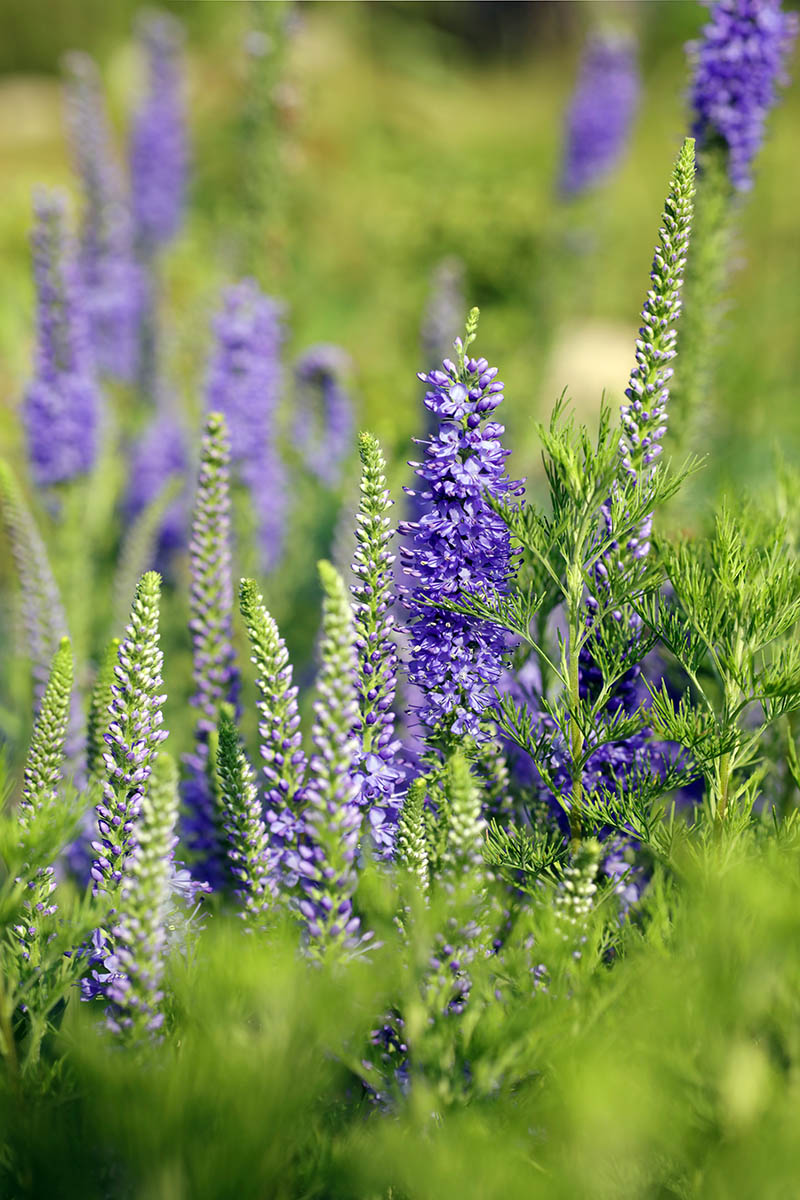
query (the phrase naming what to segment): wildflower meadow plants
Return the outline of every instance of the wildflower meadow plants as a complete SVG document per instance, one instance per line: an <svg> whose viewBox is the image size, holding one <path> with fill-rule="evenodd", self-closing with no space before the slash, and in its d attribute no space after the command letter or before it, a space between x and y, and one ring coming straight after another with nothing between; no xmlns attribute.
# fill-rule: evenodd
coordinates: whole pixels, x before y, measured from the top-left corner
<svg viewBox="0 0 800 1200"><path fill-rule="evenodd" d="M795 25L773 0L717 0L692 57L692 131L663 163L664 195L620 409L599 400L597 420L581 424L562 397L536 430L543 467L521 461L501 419L516 401L480 348L494 341L492 307L460 313L464 331L416 376L417 436L403 448L413 473L404 521L387 439L357 428L356 358L326 341L282 363L293 314L254 277L228 281L217 302L191 429L162 358L161 260L190 215L182 30L172 17L147 13L138 24L149 79L130 129L130 180L116 164L99 71L81 54L67 59L69 123L84 201L75 245L62 198L40 193L33 225L36 349L21 409L28 468L0 460L0 499L12 566L17 638L0 713L0 1194L12 1197L562 1197L791 1196L800 1170L794 1103L800 1054L800 820L800 474L785 463L774 494L729 498L676 535L670 504L703 465L671 461L703 404L713 346L701 344L728 267L725 230L750 182ZM565 146L564 193L598 187L621 158L640 87L629 40L600 34L590 40ZM315 653L304 657L290 589L313 480L328 509L356 498L325 557L303 544L314 598ZM426 359L439 347L469 269L440 253L422 343ZM248 192L248 242L256 246L257 198ZM252 41L254 63L271 49Z"/></svg>

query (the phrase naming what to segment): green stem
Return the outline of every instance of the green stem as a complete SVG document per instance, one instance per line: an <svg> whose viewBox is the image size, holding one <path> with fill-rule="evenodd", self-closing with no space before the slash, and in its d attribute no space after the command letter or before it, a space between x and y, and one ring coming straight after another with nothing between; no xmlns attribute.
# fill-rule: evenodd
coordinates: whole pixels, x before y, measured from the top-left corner
<svg viewBox="0 0 800 1200"><path fill-rule="evenodd" d="M580 840L583 834L582 823L582 804L583 792L581 758L583 750L584 738L576 715L580 706L578 645L580 613L578 605L572 604L569 628L569 657L568 670L570 705L570 734L572 793L572 804L569 816L570 832L573 840Z"/></svg>
<svg viewBox="0 0 800 1200"><path fill-rule="evenodd" d="M731 769L731 753L726 753L720 757L718 772L718 791L717 820L720 825L724 822L728 804Z"/></svg>

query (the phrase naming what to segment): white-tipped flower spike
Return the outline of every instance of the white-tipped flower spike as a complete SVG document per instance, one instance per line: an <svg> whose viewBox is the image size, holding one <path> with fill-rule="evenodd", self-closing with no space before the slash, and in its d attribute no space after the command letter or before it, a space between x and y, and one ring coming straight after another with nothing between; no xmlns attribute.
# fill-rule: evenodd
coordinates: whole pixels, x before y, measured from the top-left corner
<svg viewBox="0 0 800 1200"><path fill-rule="evenodd" d="M396 860L415 880L420 892L424 897L428 894L430 886L430 873L425 826L424 805L427 788L425 777L415 779L409 787L400 815L398 825Z"/></svg>
<svg viewBox="0 0 800 1200"><path fill-rule="evenodd" d="M359 776L361 788L359 801L367 817L371 834L379 853L389 856L393 846L403 773L397 767L399 743L394 736L395 719L393 709L397 683L397 655L392 608L394 600L392 566L395 558L387 549L393 534L387 513L392 504L386 484L384 458L377 440L370 433L360 433L359 448L362 463L361 498L356 519L356 550L351 570L357 581L351 588L354 600L359 718L357 730L363 748Z"/></svg>
<svg viewBox="0 0 800 1200"><path fill-rule="evenodd" d="M360 920L353 912L353 897L356 885L356 857L362 813L357 804L360 788L356 773L361 751L354 730L358 714L354 680L356 668L353 617L343 581L329 562L321 562L319 566L324 592L323 628L321 652L322 664L317 683L313 737L316 753L311 762L304 825L304 841L299 845L295 865L304 894L298 905L308 929L310 953L321 958L357 945Z"/></svg>
<svg viewBox="0 0 800 1200"><path fill-rule="evenodd" d="M22 591L23 613L34 682L35 707L38 711L48 678L51 660L59 645L60 639L68 635L67 623L59 591L51 569L46 550L32 515L24 500L15 478L7 464L0 459L0 495L2 499L3 515Z"/></svg>
<svg viewBox="0 0 800 1200"><path fill-rule="evenodd" d="M267 780L265 818L269 828L273 870L278 878L290 885L295 881L286 856L293 854L300 831L302 807L304 802L303 782L306 772L306 757L302 749L296 686L292 683L292 669L286 647L275 622L263 605L263 599L252 580L242 579L240 587L240 607L249 637L259 694L258 700L260 748L264 774Z"/></svg>
<svg viewBox="0 0 800 1200"><path fill-rule="evenodd" d="M673 172L651 270L652 285L647 294L642 311L642 324L636 344L636 364L632 370L626 394L628 402L621 407L622 436L620 446L623 470L634 477L654 462L661 452L661 441L666 430L669 381L673 373L670 363L674 357L677 335L676 324L681 308L681 290L688 249L693 209L695 162L695 143L691 138L684 141ZM641 557L647 550L642 546L636 557Z"/></svg>
<svg viewBox="0 0 800 1200"><path fill-rule="evenodd" d="M193 751L184 758L187 773L182 794L187 810L186 828L188 843L201 864L202 871L215 887L221 887L225 877L225 836L220 826L213 761L209 753L209 736L215 733L223 704L236 705L240 680L232 640L233 584L231 569L229 471L230 452L226 421L220 413L210 413L206 422L189 550L191 573L190 601L194 691L191 702L198 714Z"/></svg>
<svg viewBox="0 0 800 1200"><path fill-rule="evenodd" d="M24 851L36 820L55 810L58 803L58 786L61 776L73 678L73 661L69 640L64 638L53 660L50 675L35 724L24 773L23 791L19 806L19 819L21 842ZM39 966L46 937L41 925L57 911L51 899L55 885L53 866L41 867L28 882L24 908L24 921L16 929L22 958L33 969Z"/></svg>
<svg viewBox="0 0 800 1200"><path fill-rule="evenodd" d="M581 939L581 932L592 909L597 888L595 881L602 848L596 840L589 839L580 843L569 866L564 869L564 877L555 895L555 908L556 926L564 940L573 939L577 944Z"/></svg>
<svg viewBox="0 0 800 1200"><path fill-rule="evenodd" d="M163 1023L163 996L162 983L167 942L166 923L170 905L170 883L173 876L173 856L176 843L175 828L178 812L177 768L171 756L163 751L155 757L148 783L142 797L136 833L136 844L126 865L119 901L120 913L112 932L114 951L104 962L110 974L104 991L109 1003L106 1020L113 1031L128 1040L139 1042L157 1032Z"/></svg>
<svg viewBox="0 0 800 1200"><path fill-rule="evenodd" d="M249 931L263 927L273 894L271 882L269 840L252 769L240 744L235 724L228 712L223 711L220 716L217 767L220 785L223 827L227 838L227 853L229 870L235 881L235 889L240 905L239 915L244 919Z"/></svg>
<svg viewBox="0 0 800 1200"><path fill-rule="evenodd" d="M166 696L161 693L163 656L159 646L159 620L160 576L151 570L142 577L132 606L130 622L118 651L118 661L114 671L115 681L111 689L110 720L105 739L103 798L96 808L100 838L92 844L96 857L91 870L95 893L105 893L113 899L119 894L126 862L136 843L138 819L145 785L159 746L168 735L161 727L163 718L161 709Z"/></svg>
<svg viewBox="0 0 800 1200"><path fill-rule="evenodd" d="M456 751L448 762L445 784L448 806L447 835L442 861L443 868L453 881L463 881L466 876L471 876L473 883L484 875L482 847L486 831L486 824L481 813L481 797L466 758L462 752Z"/></svg>

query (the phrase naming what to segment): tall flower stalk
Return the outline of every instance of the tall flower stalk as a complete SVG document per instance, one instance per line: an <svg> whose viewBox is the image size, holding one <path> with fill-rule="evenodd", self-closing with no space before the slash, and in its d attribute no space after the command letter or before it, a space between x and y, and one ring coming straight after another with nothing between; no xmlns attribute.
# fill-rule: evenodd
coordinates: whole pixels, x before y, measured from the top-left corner
<svg viewBox="0 0 800 1200"><path fill-rule="evenodd" d="M18 810L21 842L24 848L36 823L50 814L55 815L59 800L58 790L63 764L65 739L68 725L73 677L72 654L69 639L63 638L54 658L39 714L35 722L24 774L22 795ZM58 910L51 897L55 886L53 865L38 869L27 885L22 922L16 929L21 955L28 969L35 970L40 967L47 940L46 922Z"/></svg>
<svg viewBox="0 0 800 1200"><path fill-rule="evenodd" d="M35 711L39 710L49 673L50 664L62 638L68 635L67 623L61 598L40 533L14 476L7 464L0 459L0 495L3 507L3 516L22 593L22 613L33 677Z"/></svg>
<svg viewBox="0 0 800 1200"><path fill-rule="evenodd" d="M768 114L778 101L779 85L786 82L786 63L799 25L796 12L782 12L780 0L720 0L710 6L710 19L699 38L687 46L691 72L690 105L693 134L697 140L698 178L692 253L686 274L685 309L678 343L683 366L672 398L678 444L691 445L699 425L713 415L710 393L713 383L724 292L737 256L732 253L736 218L744 196L753 187L754 163L765 138Z"/></svg>
<svg viewBox="0 0 800 1200"><path fill-rule="evenodd" d="M360 803L368 816L370 832L377 847L384 853L392 852L402 774L397 765L400 743L394 736L395 717L393 709L397 683L397 650L394 632L393 556L388 549L393 534L387 514L392 504L386 484L384 458L377 440L369 433L359 435L359 450L362 464L361 499L356 519L356 550L351 570L357 581L351 588L354 602L359 717L357 730L362 746Z"/></svg>
<svg viewBox="0 0 800 1200"><path fill-rule="evenodd" d="M67 482L89 472L96 458L100 401L89 340L85 294L81 282L75 249L67 227L65 200L58 193L38 192L34 200L35 223L32 238L34 272L37 300L37 330L34 372L23 401L23 418L26 430L28 454L35 483L44 488Z"/></svg>
<svg viewBox="0 0 800 1200"><path fill-rule="evenodd" d="M163 656L159 646L160 578L156 572L147 572L140 581L132 606L130 620L119 648L111 693L110 720L105 738L107 748L104 755L105 775L102 798L96 808L99 839L92 844L96 855L91 870L95 894L105 894L114 904L118 898L127 861L137 841L137 827L144 791L158 748L168 735L162 728L162 706L166 696L161 692Z"/></svg>
<svg viewBox="0 0 800 1200"><path fill-rule="evenodd" d="M170 755L161 751L154 759L148 784L143 793L137 822L136 841L126 865L119 901L120 911L112 930L114 952L105 959L106 970L111 972L104 991L108 1001L107 1020L110 1029L128 1042L139 1043L158 1032L164 1021L162 984L167 946L166 922L170 907L170 886L174 871L175 828L178 814L178 782L176 765Z"/></svg>
<svg viewBox="0 0 800 1200"><path fill-rule="evenodd" d="M438 430L421 443L426 447L425 461L411 464L424 484L416 493L425 510L419 520L400 526L410 544L401 550L406 572L415 581L404 599L410 613L410 681L424 693L419 715L429 730L482 738L486 733L482 722L501 674L507 637L496 625L433 607L439 599L458 600L462 593L476 593L489 602L508 594L515 567L507 525L488 504L486 495L498 501L521 495L523 484L510 480L504 468L508 451L500 444L503 426L490 418L503 399L503 385L486 359L467 356L477 331L478 309L471 310L465 341L456 339L457 363L445 358L441 369L419 377L427 386L424 404L438 419Z"/></svg>
<svg viewBox="0 0 800 1200"><path fill-rule="evenodd" d="M256 668L256 683L259 695L258 701L260 749L263 773L266 779L265 800L265 819L269 828L273 871L277 879L289 886L295 881L291 864L296 861L296 848L302 829L302 814L305 801L304 781L307 763L303 748L297 697L298 689L293 683L293 673L285 643L274 620L265 608L254 581L243 579L240 586L240 607L250 641L251 659Z"/></svg>
<svg viewBox="0 0 800 1200"><path fill-rule="evenodd" d="M295 867L303 894L298 905L307 927L310 954L318 959L338 954L357 945L361 919L353 911L353 898L357 882L356 859L362 815L358 803L360 787L355 772L361 751L354 731L358 713L354 681L356 670L353 618L344 583L330 563L322 562L319 569L324 592L323 624L321 652L322 663L317 682L312 738L316 753L311 759L304 817L304 838L298 846Z"/></svg>
<svg viewBox="0 0 800 1200"><path fill-rule="evenodd" d="M237 730L229 713L223 710L220 717L217 768L220 784L223 828L227 839L227 853L230 872L235 881L235 890L239 903L239 912L249 932L263 927L273 894L276 890L272 873L268 831L262 815L261 804L252 769L240 744Z"/></svg>
<svg viewBox="0 0 800 1200"><path fill-rule="evenodd" d="M121 172L116 161L99 72L91 56L74 51L65 58L67 120L76 168L83 190L83 208L79 248L79 259L93 352L98 369L126 382L133 382L137 366L139 329L144 301L145 282L134 252L132 221Z"/></svg>
<svg viewBox="0 0 800 1200"><path fill-rule="evenodd" d="M673 372L671 363L676 354L677 324L681 309L681 291L687 258L693 210L695 164L693 139L686 139L678 156L667 197L651 271L651 286L644 302L635 359L626 391L627 402L621 406L620 472L644 487L662 450L661 444L667 427L669 387ZM611 585L623 577L635 593L641 563L650 550L651 513L622 546L613 541L610 551L594 567L595 593L587 598L587 621L592 631L573 665L578 667L575 682L580 698L595 700L603 686L603 676L598 664L598 642L604 638L602 619L623 620L623 614L613 608ZM588 759L580 786L590 788L599 778L613 779L630 768L644 752L644 734L638 731L621 741L604 744ZM631 715L638 707L637 682L641 671L640 620L628 611L630 641L626 656L628 668L613 684L605 704L605 714L612 719L621 711ZM603 509L607 534L614 536L608 504Z"/></svg>
<svg viewBox="0 0 800 1200"><path fill-rule="evenodd" d="M183 793L188 813L186 823L188 843L215 885L220 887L225 877L225 853L220 821L219 800L215 766L209 752L209 736L215 733L223 704L236 705L239 683L232 638L233 588L230 539L229 446L225 419L219 412L208 415L203 441L190 547L191 590L190 601L194 691L191 703L198 712L193 752L185 757L187 772Z"/></svg>

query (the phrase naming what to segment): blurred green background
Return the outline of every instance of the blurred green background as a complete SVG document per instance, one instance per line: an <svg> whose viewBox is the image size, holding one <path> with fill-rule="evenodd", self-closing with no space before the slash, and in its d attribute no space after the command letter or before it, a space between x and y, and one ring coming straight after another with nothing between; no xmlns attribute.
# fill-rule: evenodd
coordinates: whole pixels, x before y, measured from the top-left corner
<svg viewBox="0 0 800 1200"><path fill-rule="evenodd" d="M273 228L251 268L288 303L292 352L317 339L342 343L356 362L361 422L378 433L399 468L421 423L418 332L433 267L444 255L459 254L467 267L467 300L483 310L479 349L500 368L507 387L506 418L516 474L535 474L538 458L532 424L567 386L580 414L594 414L603 388L616 404L625 384L658 221L672 160L687 127L685 41L699 31L706 11L691 0L641 3L303 3L296 5L277 97L276 194L266 207ZM758 163L756 187L742 208L737 263L722 328L722 361L701 447L712 456L697 489L749 486L770 472L776 442L791 456L800 448L800 410L797 405L800 238L797 138L800 92L792 86L770 121L770 136ZM37 182L74 187L63 125L58 60L70 47L88 49L101 63L121 144L138 79L131 29L137 5L127 0L0 1L4 40L0 53L0 252L4 266L0 313L0 379L3 440L18 447L15 411L30 366L33 300L27 243L31 190ZM241 135L248 69L242 41L254 17L251 3L185 2L168 5L187 27L193 177L190 218L167 263L169 369L191 411L202 409L202 379L218 288L241 272L231 240L254 147ZM568 208L555 195L564 119L585 32L598 22L626 25L640 38L643 96L632 144L615 180Z"/></svg>

